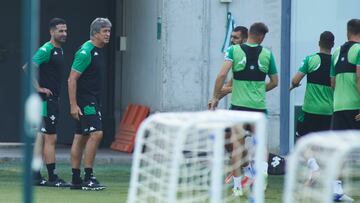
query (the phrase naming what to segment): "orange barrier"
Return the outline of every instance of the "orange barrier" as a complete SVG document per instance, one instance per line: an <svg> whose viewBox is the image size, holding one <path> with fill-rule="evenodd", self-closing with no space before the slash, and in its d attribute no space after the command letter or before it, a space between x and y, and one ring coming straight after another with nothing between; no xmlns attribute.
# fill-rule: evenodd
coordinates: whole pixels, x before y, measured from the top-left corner
<svg viewBox="0 0 360 203"><path fill-rule="evenodd" d="M128 105L124 115L119 125L120 125L117 132L115 136L115 140L113 141L111 145L111 149L119 151L131 153L132 152L134 147L136 134L139 127L142 121L149 115L150 109L149 107L141 105L129 104L131 105Z"/></svg>

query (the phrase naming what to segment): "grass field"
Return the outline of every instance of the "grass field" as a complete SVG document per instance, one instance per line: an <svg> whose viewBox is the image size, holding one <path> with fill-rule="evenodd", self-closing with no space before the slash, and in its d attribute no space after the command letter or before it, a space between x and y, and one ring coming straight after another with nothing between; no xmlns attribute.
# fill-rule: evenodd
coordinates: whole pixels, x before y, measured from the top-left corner
<svg viewBox="0 0 360 203"><path fill-rule="evenodd" d="M81 203L118 203L125 202L126 200L128 188L130 171L130 166L112 165L100 165L95 168L96 177L105 185L109 187L103 191L85 191L71 190L67 188L34 187L34 202L39 203L74 203L72 202ZM22 202L22 165L19 163L0 163L0 203L17 203ZM71 173L70 165L62 164L58 164L56 169L61 178L65 179L66 181L70 181ZM47 176L44 169L42 174Z"/></svg>
<svg viewBox="0 0 360 203"><path fill-rule="evenodd" d="M104 184L109 187L103 191L83 191L71 190L67 188L34 187L34 202L37 203L90 203L121 203L126 202L128 188L130 176L130 165L98 165L95 169L96 177ZM22 165L19 163L0 163L0 203L17 203L22 202ZM283 176L269 176L268 184L268 188L266 192L266 203L281 203L283 183ZM70 181L71 173L70 165L64 164L57 164L57 172L61 177L67 181ZM46 170L43 170L42 174L46 176ZM245 200L241 200L238 202L248 202Z"/></svg>

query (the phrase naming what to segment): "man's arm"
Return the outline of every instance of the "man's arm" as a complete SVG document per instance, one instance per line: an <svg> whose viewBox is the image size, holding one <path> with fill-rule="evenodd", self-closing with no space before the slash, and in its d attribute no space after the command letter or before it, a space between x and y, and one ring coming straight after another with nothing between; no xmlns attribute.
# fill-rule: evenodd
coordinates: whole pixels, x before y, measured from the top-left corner
<svg viewBox="0 0 360 203"><path fill-rule="evenodd" d="M278 82L278 75L276 74L272 74L274 75L269 75L270 80L266 85L266 92L271 90L275 88L276 86L277 88Z"/></svg>
<svg viewBox="0 0 360 203"><path fill-rule="evenodd" d="M71 70L68 80L68 89L70 105L70 112L73 118L79 120L79 115L82 115L81 110L78 105L77 102L76 97L77 85L77 81L81 74L73 70Z"/></svg>
<svg viewBox="0 0 360 203"><path fill-rule="evenodd" d="M220 92L220 99L219 97L220 101L223 97L232 92L232 79L226 82L226 83L222 88Z"/></svg>
<svg viewBox="0 0 360 203"><path fill-rule="evenodd" d="M52 91L46 88L40 87L40 86L37 79L38 77L38 73L39 65L37 65L37 64L33 62L32 65L33 63L33 67L35 70L35 74L33 74L32 83L34 87L34 89L39 93L47 94L45 95L48 96L53 95ZM28 63L26 63L22 66L22 70L25 72L29 69L28 67Z"/></svg>
<svg viewBox="0 0 360 203"><path fill-rule="evenodd" d="M357 86L359 97L360 95L360 66L357 66L356 69L357 82ZM360 110L359 113L355 116L355 120L359 122L360 122Z"/></svg>
<svg viewBox="0 0 360 203"><path fill-rule="evenodd" d="M213 93L213 97L209 103L209 109L213 110L217 107L218 103L221 98L221 90L228 73L232 66L232 61L228 60L226 60L223 65L217 76Z"/></svg>
<svg viewBox="0 0 360 203"><path fill-rule="evenodd" d="M289 90L290 91L295 88L300 86L301 85L300 82L303 78L305 75L305 74L301 72L297 72L293 78L291 82L291 86Z"/></svg>

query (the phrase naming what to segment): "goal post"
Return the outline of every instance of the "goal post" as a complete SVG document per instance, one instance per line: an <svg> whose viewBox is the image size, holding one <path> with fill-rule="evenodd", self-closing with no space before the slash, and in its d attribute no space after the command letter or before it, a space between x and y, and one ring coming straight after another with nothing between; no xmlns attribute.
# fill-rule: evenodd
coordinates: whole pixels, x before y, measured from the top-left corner
<svg viewBox="0 0 360 203"><path fill-rule="evenodd" d="M288 159L287 170L285 181L284 198L284 202L300 203L329 203L339 199L345 194L356 201L360 201L360 131L328 131L310 134L300 139L296 145L294 150ZM335 186L338 181L341 185L340 189Z"/></svg>
<svg viewBox="0 0 360 203"><path fill-rule="evenodd" d="M236 132L236 127L242 128L244 123L251 123L255 129L256 144L254 146L255 160L255 170L261 167L262 162L266 160L266 117L261 113L219 110L217 111L175 113L159 113L151 116L142 123L136 137L128 199L128 203L139 202L232 202L236 198L232 196L230 186L224 182L225 177L235 168L229 160L229 156L224 147L229 141L224 135L224 129L231 127L233 136L243 136L243 131ZM256 172L252 193L248 195L257 203L264 203L264 178ZM237 163L237 167L244 163ZM243 151L238 152L234 149L240 155Z"/></svg>

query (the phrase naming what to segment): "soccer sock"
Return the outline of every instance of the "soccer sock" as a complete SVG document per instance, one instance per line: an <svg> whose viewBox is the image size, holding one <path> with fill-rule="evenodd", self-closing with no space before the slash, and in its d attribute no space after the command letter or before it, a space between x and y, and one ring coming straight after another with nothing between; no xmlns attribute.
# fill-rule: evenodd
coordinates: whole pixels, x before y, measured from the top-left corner
<svg viewBox="0 0 360 203"><path fill-rule="evenodd" d="M72 168L72 183L77 183L81 182L80 171L80 169L78 169Z"/></svg>
<svg viewBox="0 0 360 203"><path fill-rule="evenodd" d="M264 175L267 175L268 173L268 164L265 160L262 165L262 170Z"/></svg>
<svg viewBox="0 0 360 203"><path fill-rule="evenodd" d="M333 183L333 192L336 194L340 194L340 195L344 193L343 190L342 185L342 181L338 180L335 180Z"/></svg>
<svg viewBox="0 0 360 203"><path fill-rule="evenodd" d="M86 181L90 179L93 175L93 169L91 168L84 168L85 172L85 179L84 177L85 181Z"/></svg>
<svg viewBox="0 0 360 203"><path fill-rule="evenodd" d="M241 177L237 177L233 176L234 189L235 188L240 188L241 186L240 185Z"/></svg>
<svg viewBox="0 0 360 203"><path fill-rule="evenodd" d="M33 174L33 178L36 180L40 180L41 179L41 175L40 171L34 171Z"/></svg>
<svg viewBox="0 0 360 203"><path fill-rule="evenodd" d="M55 181L56 177L54 173L55 167L55 163L50 163L52 164L46 164L46 166L47 168L49 181Z"/></svg>

